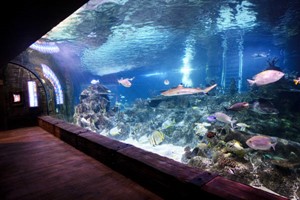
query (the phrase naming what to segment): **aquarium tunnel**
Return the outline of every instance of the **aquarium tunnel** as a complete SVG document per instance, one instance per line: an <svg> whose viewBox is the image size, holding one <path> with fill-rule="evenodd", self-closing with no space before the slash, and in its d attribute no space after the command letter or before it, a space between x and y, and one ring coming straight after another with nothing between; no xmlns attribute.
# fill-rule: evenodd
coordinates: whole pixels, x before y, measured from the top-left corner
<svg viewBox="0 0 300 200"><path fill-rule="evenodd" d="M218 176L230 181L242 184L252 189L265 192L273 198L300 199L300 193L300 47L300 2L296 0L279 1L237 0L91 0L78 2L67 10L60 9L58 13L44 11L37 14L47 14L49 23L39 28L32 27L27 37L16 34L14 40L24 38L14 56L5 54L8 60L1 60L0 85L1 130L5 131L34 126L40 126L64 141L94 157L93 150L85 150L86 140L96 141L101 144L108 139L121 145L130 145L184 166L213 174L210 180ZM86 131L92 134L81 141L81 133ZM67 135L63 124L74 127ZM36 10L40 8L25 6L29 9ZM124 149L115 152L118 157ZM221 191L219 197L227 199ZM69 2L65 1L61 4L67 6ZM109 164L116 161L109 158Z"/></svg>

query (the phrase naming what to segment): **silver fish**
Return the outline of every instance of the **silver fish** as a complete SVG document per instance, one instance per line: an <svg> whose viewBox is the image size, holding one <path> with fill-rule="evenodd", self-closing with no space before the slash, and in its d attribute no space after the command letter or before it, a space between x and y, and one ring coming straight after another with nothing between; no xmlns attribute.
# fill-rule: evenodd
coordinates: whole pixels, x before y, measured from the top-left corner
<svg viewBox="0 0 300 200"><path fill-rule="evenodd" d="M275 150L275 145L277 144L277 140L274 138L273 138L266 136L254 136L252 137L246 141L246 144L251 148L257 150L270 150L270 148L274 148L272 149Z"/></svg>
<svg viewBox="0 0 300 200"><path fill-rule="evenodd" d="M213 115L217 118L215 119L217 120L224 123L232 125L230 126L233 127L233 124L237 121L235 120L231 120L233 119L229 116L221 112L217 112Z"/></svg>
<svg viewBox="0 0 300 200"><path fill-rule="evenodd" d="M277 81L281 79L284 75L284 73L280 71L276 70L266 70L256 74L253 78L254 80L247 79L248 83L252 86L255 85L260 86L265 85L276 82Z"/></svg>

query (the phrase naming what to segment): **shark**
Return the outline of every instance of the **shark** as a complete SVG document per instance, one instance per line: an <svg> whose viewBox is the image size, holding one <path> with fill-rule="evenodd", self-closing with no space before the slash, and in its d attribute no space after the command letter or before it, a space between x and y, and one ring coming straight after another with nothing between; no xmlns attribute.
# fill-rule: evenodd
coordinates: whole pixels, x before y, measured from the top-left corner
<svg viewBox="0 0 300 200"><path fill-rule="evenodd" d="M200 93L205 94L212 90L213 89L218 85L216 84L215 84L203 89L197 88L193 88L185 87L181 84L179 84L176 88L172 88L161 93L161 95L166 96L174 96L185 95L198 94Z"/></svg>

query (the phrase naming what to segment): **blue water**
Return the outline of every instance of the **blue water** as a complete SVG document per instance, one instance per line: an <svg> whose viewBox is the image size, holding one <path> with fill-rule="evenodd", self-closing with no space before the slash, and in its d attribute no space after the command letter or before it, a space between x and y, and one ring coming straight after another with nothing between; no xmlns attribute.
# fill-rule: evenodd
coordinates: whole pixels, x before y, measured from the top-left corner
<svg viewBox="0 0 300 200"><path fill-rule="evenodd" d="M129 0L111 0L106 1L92 0L46 35L38 41L41 48L55 45L59 48L58 52L28 48L27 53L21 56L18 61L21 65L34 67L43 63L48 65L57 75L61 79L67 79L72 82L73 98L74 105L78 104L80 93L89 86L92 80L98 80L112 92L110 97L112 102L119 101L130 105L137 99L155 98L163 91L182 84L187 87L205 87L214 83L218 84L217 89L219 93L228 94L232 79L236 82L239 93L251 91L247 80L268 67L268 62L276 58L276 66L286 73L286 77L289 81L287 87L297 91L292 80L300 75L299 63L300 57L300 4L298 0L278 1L274 0L266 1L247 0L241 1L232 1L220 0L216 1L180 0L143 0L139 1ZM126 88L117 82L118 79L135 77L130 88ZM69 92L67 82L62 81L61 85L64 91ZM164 84L165 79L169 81L169 85Z"/></svg>
<svg viewBox="0 0 300 200"><path fill-rule="evenodd" d="M161 129L166 136L164 142L182 146L189 145L196 150L199 143L212 145L207 150L208 160L221 150L217 140L226 143L235 138L244 148L248 148L245 142L251 135L262 134L289 140L288 145L286 141L279 141L275 151L262 151L247 152L244 159L238 158L233 154L229 157L234 160L226 163L236 162L246 166L236 170L236 174L228 174L227 168L220 163L214 163L226 158L221 155L206 168L214 171L217 164L221 166L218 170L223 175L248 184L252 183L261 177L260 181L269 188L285 196L294 197L299 183L299 167L283 175L279 168L286 170L291 166L298 166L300 154L299 146L300 110L300 85L295 85L293 80L300 77L300 0L293 0L171 0L91 0L79 10L40 39L37 49L29 48L14 61L30 69L43 79L40 68L42 63L50 67L60 82L66 101L61 107L69 106L69 118L74 118L76 124L81 125L98 133L109 135L109 130L117 126L123 133L112 137L125 139L133 136L137 139L150 137L153 132ZM249 124L250 128L245 132L222 127L222 122L211 123L210 130L219 136L210 142L203 131L201 136L195 134L195 122L202 123L215 112L224 112L241 122ZM224 107L240 101L255 101L260 98L268 99L279 110L279 114L262 114L251 111L239 112L225 111ZM260 88L250 87L247 80L269 67L272 60L278 69L285 73L285 77L276 84ZM161 92L182 84L186 87L204 88L215 83L217 87L207 95L163 99ZM93 97L97 92L90 88L92 80L98 81L110 91L108 95L110 106L121 105L123 110L105 111L98 112L103 99L100 94L98 99L85 97L86 93ZM117 82L119 78L133 78L131 87L125 87ZM162 130L162 124L168 121L174 122L170 129ZM163 103L152 107L146 103L154 99ZM60 51L50 51L46 44L57 47ZM144 102L142 109L135 103L138 99ZM84 98L80 99L81 92L85 92ZM78 112L71 113L79 107Z"/></svg>

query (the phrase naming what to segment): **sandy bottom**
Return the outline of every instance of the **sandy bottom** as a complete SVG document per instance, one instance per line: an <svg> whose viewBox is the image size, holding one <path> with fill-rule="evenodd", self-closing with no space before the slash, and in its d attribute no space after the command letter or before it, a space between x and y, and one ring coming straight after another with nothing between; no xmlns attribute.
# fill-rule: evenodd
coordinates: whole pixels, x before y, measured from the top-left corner
<svg viewBox="0 0 300 200"><path fill-rule="evenodd" d="M147 138L140 138L139 141L136 140L132 138L129 138L125 140L122 140L122 142L133 145L137 147L145 150L151 152L158 154L158 155L166 157L172 159L176 161L181 162L181 158L184 152L184 147L180 146L176 146L172 144L162 144L154 146L149 143Z"/></svg>

